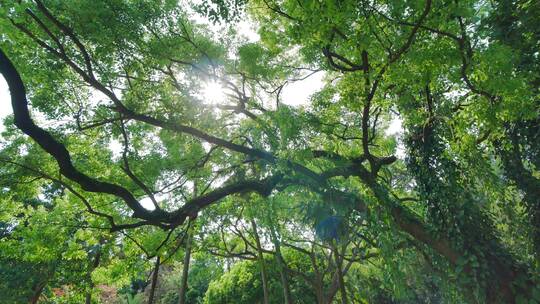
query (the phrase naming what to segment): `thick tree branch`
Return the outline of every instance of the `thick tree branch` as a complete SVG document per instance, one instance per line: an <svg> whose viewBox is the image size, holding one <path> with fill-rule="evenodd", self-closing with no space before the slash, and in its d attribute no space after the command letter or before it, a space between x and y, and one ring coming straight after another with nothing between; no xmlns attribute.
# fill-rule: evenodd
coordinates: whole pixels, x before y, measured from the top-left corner
<svg viewBox="0 0 540 304"><path fill-rule="evenodd" d="M126 203L134 212L134 216L148 220L155 220L157 213L150 212L142 207L130 191L120 186L111 183L100 181L90 177L76 169L71 160L71 156L65 146L59 142L49 133L35 124L30 116L26 94L26 90L20 75L17 71L12 63L2 50L0 50L0 70L7 82L11 95L12 107L14 112L15 124L18 128L33 139L47 152L55 158L63 175L76 182L85 190L91 192L97 192L109 194L117 196L123 199Z"/></svg>

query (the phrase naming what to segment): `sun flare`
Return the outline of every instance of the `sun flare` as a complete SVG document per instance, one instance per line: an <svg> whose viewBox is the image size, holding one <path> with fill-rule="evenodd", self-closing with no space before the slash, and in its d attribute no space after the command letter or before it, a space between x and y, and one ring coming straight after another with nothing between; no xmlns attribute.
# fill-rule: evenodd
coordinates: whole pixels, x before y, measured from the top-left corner
<svg viewBox="0 0 540 304"><path fill-rule="evenodd" d="M202 96L205 102L212 104L214 104L222 102L225 97L225 94L224 89L220 83L216 81L212 80L208 82L203 86L202 95Z"/></svg>

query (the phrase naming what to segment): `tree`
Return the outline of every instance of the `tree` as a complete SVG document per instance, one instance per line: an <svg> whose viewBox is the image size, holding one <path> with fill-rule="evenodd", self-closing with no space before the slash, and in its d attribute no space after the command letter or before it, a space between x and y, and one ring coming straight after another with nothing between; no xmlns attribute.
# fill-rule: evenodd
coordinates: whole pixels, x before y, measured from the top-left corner
<svg viewBox="0 0 540 304"><path fill-rule="evenodd" d="M206 299L221 294L234 294L247 301L259 299L256 290L230 290L223 280L246 277L246 288L255 286L257 268L268 278L268 301L276 301L272 278L286 302L296 292L286 276L306 276L319 302L340 301L344 303L378 297L408 302L424 290L440 291L443 298L470 302L503 303L540 302L538 283L538 175L538 78L538 5L532 1L440 1L299 1L293 0L205 1L195 8L223 29L213 36L208 28L195 22L188 4L175 2L26 0L1 4L0 70L10 89L13 115L1 153L4 201L20 206L24 191L33 200L52 191L54 198L38 211L52 236L67 239L91 229L102 231L123 256L105 260L82 276L93 289L95 277L124 286L129 279L149 273L149 260L160 256L163 264L182 260L185 241L224 259L230 270L211 284ZM303 107L286 106L281 93L287 85L315 74L324 73L324 85ZM260 41L248 42L230 28L247 15L257 24ZM15 231L30 231L37 224L20 220L17 206L0 219ZM386 285L404 276L416 282L415 293L403 293ZM307 269L296 269L284 249L300 252L311 259ZM209 102L201 92L208 83L225 90L222 100ZM354 275L368 286L382 284L362 299L354 289ZM78 222L72 230L52 228L63 212ZM75 242L81 260L88 261L91 245ZM402 137L384 133L388 125L401 121ZM407 268L416 265L438 278L429 281ZM188 219L196 219L202 230L190 238ZM115 266L132 269L122 279L114 273ZM24 267L26 262L15 252L11 260ZM38 244L34 237L25 238L24 246ZM335 282L328 295L321 286ZM326 274L317 273L320 266L328 270ZM73 277L65 283L79 285ZM238 259L257 259L258 264ZM88 235L83 241L97 241ZM371 265L364 257L376 259Z"/></svg>
<svg viewBox="0 0 540 304"><path fill-rule="evenodd" d="M210 285L206 293L204 303L210 304L227 303L263 303L264 299L262 282L258 265L256 261L244 261L235 264L230 271L219 278L216 278ZM264 264L269 265L267 275L268 283L269 303L282 303L281 289L279 285L279 274L275 262L271 259L266 259ZM315 299L307 284L300 284L301 288L296 290L295 298L298 299L298 303L315 303Z"/></svg>

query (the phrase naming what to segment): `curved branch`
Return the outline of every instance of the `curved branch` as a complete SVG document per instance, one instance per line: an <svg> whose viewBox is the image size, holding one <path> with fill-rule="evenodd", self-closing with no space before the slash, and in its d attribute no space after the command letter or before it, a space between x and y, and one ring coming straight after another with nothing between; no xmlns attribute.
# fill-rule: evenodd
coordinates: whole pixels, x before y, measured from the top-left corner
<svg viewBox="0 0 540 304"><path fill-rule="evenodd" d="M172 217L175 222L183 222L186 217L190 217L195 218L199 211L212 203L232 194L238 194L253 191L258 193L263 196L268 196L282 178L280 174L261 181L257 180L248 180L228 185L210 192L206 194L192 199L179 209L172 213Z"/></svg>
<svg viewBox="0 0 540 304"><path fill-rule="evenodd" d="M11 94L11 101L14 114L15 125L22 131L33 139L47 152L54 157L58 164L61 174L78 183L85 191L104 193L114 195L123 199L126 203L134 212L134 216L148 220L155 220L157 213L150 212L142 207L133 194L123 187L110 183L97 180L81 172L73 165L69 151L49 133L35 124L30 115L26 93L26 89L20 75L9 58L5 55L4 51L0 49L0 71L6 80Z"/></svg>

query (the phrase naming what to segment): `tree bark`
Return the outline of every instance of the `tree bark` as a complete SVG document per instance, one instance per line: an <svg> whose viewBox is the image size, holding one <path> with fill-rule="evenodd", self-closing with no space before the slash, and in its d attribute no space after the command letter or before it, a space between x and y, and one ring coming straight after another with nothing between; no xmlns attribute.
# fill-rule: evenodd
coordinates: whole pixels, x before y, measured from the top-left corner
<svg viewBox="0 0 540 304"><path fill-rule="evenodd" d="M98 248L90 269L89 269L88 273L88 277L90 288L90 290L86 292L85 299L85 304L91 304L92 296L92 292L94 285L91 276L92 273L99 265L101 257L101 248ZM102 243L103 242L100 242L100 247Z"/></svg>
<svg viewBox="0 0 540 304"><path fill-rule="evenodd" d="M348 304L346 289L344 281L343 265L343 261L341 257L339 256L338 247L335 241L332 241L333 253L336 265L336 270L337 280L340 292L341 298L341 303L343 304Z"/></svg>
<svg viewBox="0 0 540 304"><path fill-rule="evenodd" d="M154 303L154 299L156 287L157 285L158 275L160 263L160 258L159 254L156 258L156 261L152 277L152 280L150 292L148 300L148 304L152 304Z"/></svg>
<svg viewBox="0 0 540 304"><path fill-rule="evenodd" d="M494 273L487 280L486 297L490 303L506 303L510 304L515 302L518 295L523 295L530 296L534 282L530 277L526 269L511 257L505 256L498 256L496 249L486 251L484 258ZM375 181L375 179L364 171L359 174L360 178L373 192L376 198L384 204L389 209L394 221L399 228L421 242L432 248L436 252L447 259L451 265L457 265L458 261L464 254L454 249L450 240L443 238L435 239L429 232L425 224L418 219L397 203L393 201L387 189ZM524 280L522 285L513 285L520 278ZM465 266L464 271L470 273L471 269ZM491 248L495 244L486 244Z"/></svg>
<svg viewBox="0 0 540 304"><path fill-rule="evenodd" d="M183 267L182 274L181 284L179 292L179 304L186 304L186 294L188 286L188 280L190 261L192 246L192 241L193 235L192 228L193 220L190 220L189 225L190 225L186 233L187 233L185 252L183 263Z"/></svg>
<svg viewBox="0 0 540 304"><path fill-rule="evenodd" d="M260 268L261 276L263 291L263 303L265 304L269 304L269 295L266 269L264 261L264 256L262 250L262 248L255 221L252 218L251 223L257 248L258 258Z"/></svg>
<svg viewBox="0 0 540 304"><path fill-rule="evenodd" d="M29 303L34 304L38 303L38 301L42 293L44 288L46 285L47 281L40 282L36 288L35 288L31 298L30 299Z"/></svg>
<svg viewBox="0 0 540 304"><path fill-rule="evenodd" d="M270 229L271 236L275 249L275 257L279 267L281 285L283 290L284 302L286 304L293 304L290 288L288 275L284 260L281 252L281 248L279 239L277 238L277 234L274 227L272 222Z"/></svg>
<svg viewBox="0 0 540 304"><path fill-rule="evenodd" d="M49 269L46 271L46 275L42 280L32 287L33 294L32 295L29 300L29 303L34 304L38 303L40 297L43 292L44 289L47 285L50 279L54 276L58 261L58 259L55 264Z"/></svg>
<svg viewBox="0 0 540 304"><path fill-rule="evenodd" d="M325 294L323 285L322 280L317 280L317 283L312 285L314 289L317 301L318 304L327 304L328 301L327 300Z"/></svg>

